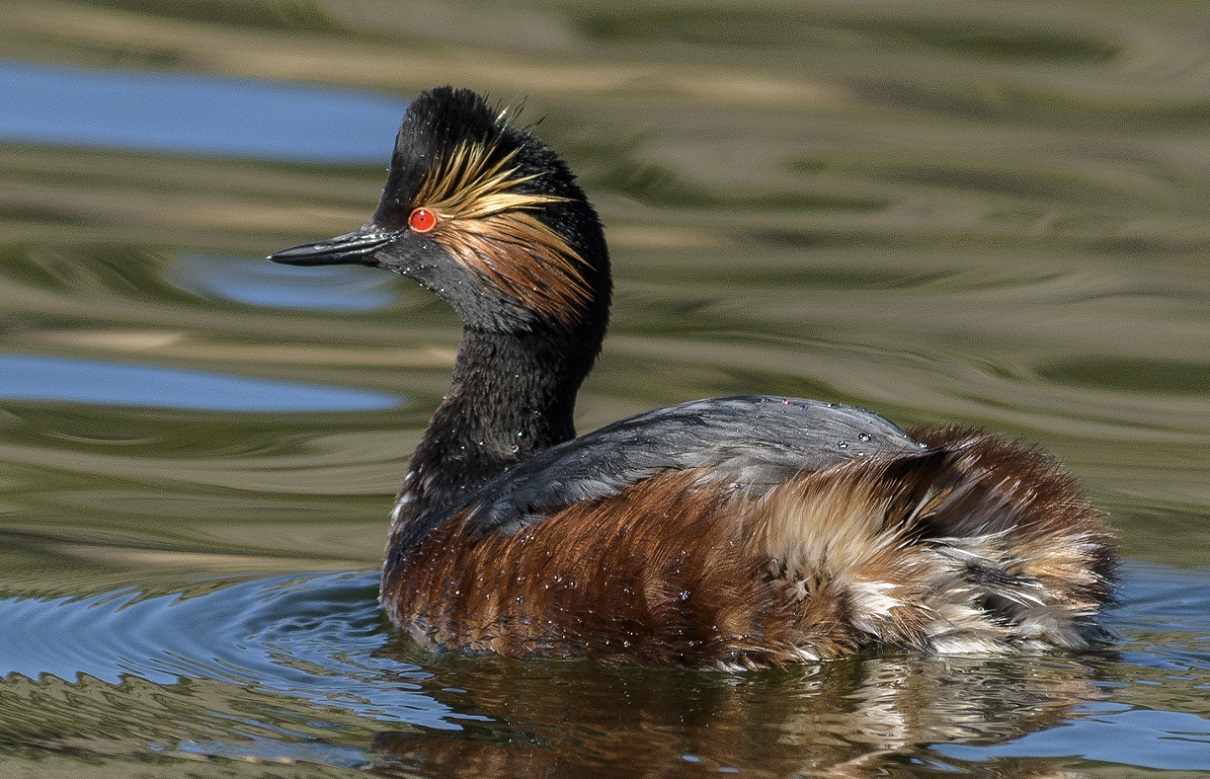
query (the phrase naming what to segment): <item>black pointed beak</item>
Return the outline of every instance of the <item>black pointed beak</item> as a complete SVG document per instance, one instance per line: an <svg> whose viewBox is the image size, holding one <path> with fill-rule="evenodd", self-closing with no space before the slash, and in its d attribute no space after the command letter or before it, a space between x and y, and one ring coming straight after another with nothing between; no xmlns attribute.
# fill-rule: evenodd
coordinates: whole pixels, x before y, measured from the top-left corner
<svg viewBox="0 0 1210 779"><path fill-rule="evenodd" d="M267 256L269 260L278 263L301 266L310 266L334 264L352 264L377 265L374 256L378 250L393 239L393 233L366 227L339 236L283 250Z"/></svg>

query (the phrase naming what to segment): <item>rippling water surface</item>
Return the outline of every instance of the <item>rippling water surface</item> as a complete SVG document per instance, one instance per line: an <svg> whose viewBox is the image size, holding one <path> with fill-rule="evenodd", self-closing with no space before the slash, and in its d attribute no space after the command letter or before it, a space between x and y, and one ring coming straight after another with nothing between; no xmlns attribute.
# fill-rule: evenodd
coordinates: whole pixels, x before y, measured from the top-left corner
<svg viewBox="0 0 1210 779"><path fill-rule="evenodd" d="M7 4L0 30L0 522L0 770L11 776L265 777L422 776L1199 776L1210 770L1210 66L1210 11L1200 3L864 2L645 4L193 1L31 0ZM518 101L578 172L607 224L618 279L613 331L579 404L581 430L676 400L743 392L801 395L871 407L905 425L943 420L987 426L1042 443L1079 475L1120 533L1125 562L1110 644L1089 654L1007 659L873 657L780 672L737 675L426 654L389 628L374 600L387 511L408 454L446 387L459 332L454 315L410 283L362 268L289 269L263 263L266 252L358 226L375 205L396 123L412 94L447 81Z"/></svg>

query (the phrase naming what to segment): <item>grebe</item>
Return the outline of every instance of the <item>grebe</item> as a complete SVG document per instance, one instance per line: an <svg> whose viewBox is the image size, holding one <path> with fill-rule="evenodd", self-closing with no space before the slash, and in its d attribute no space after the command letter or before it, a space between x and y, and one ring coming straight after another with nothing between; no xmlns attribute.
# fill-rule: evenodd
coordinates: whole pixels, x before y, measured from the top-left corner
<svg viewBox="0 0 1210 779"><path fill-rule="evenodd" d="M381 201L368 223L348 234L272 254L272 261L296 265L351 263L388 269L413 279L453 307L465 325L450 387L415 451L393 511L380 597L392 620L430 648L739 669L835 658L870 647L925 653L986 653L1085 646L1095 633L1094 617L1111 592L1112 541L1099 513L1049 457L986 432L953 428L904 431L874 413L825 402L758 395L702 400L645 413L575 438L574 400L603 343L611 294L609 261L601 223L568 168L543 142L472 92L444 87L426 91L411 103L401 124Z"/></svg>

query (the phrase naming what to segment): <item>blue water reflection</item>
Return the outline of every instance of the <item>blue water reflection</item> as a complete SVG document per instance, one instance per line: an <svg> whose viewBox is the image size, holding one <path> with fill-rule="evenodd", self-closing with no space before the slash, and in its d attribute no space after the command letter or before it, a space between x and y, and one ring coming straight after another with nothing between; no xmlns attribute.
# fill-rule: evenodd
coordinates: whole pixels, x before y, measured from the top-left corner
<svg viewBox="0 0 1210 779"><path fill-rule="evenodd" d="M268 160L341 163L379 162L389 155L394 135L407 101L362 91L286 84L217 76L95 70L0 61L0 127L0 141L109 148L185 154L244 157Z"/></svg>
<svg viewBox="0 0 1210 779"><path fill-rule="evenodd" d="M1179 770L1205 770L1210 763L1210 721L1191 713L1137 709L1121 706L1121 711L1072 720L1059 727L1034 732L1007 744L986 746L958 744L936 746L937 751L953 758L974 761L987 761L1007 757L1078 757L1102 762L1156 769Z"/></svg>
<svg viewBox="0 0 1210 779"><path fill-rule="evenodd" d="M410 654L395 640L375 599L379 575L373 570L288 575L235 583L204 592L146 595L133 588L80 598L0 596L0 623L23 626L0 637L0 675L14 701L38 703L18 710L57 720L70 707L84 706L87 717L107 717L107 702L88 709L93 680L126 690L155 685L133 717L170 713L188 726L176 731L141 725L132 739L147 739L151 750L252 760L306 760L355 768L375 761L368 732L404 732L403 748L433 760L448 757L435 733L461 734L456 750L487 750L498 759L510 760L517 723L557 740L559 728L541 724L543 714L512 714L507 701L515 690L521 700L539 690L556 697L559 685L584 691L589 709L635 694L636 681L669 691L695 675L687 671L651 674L635 669L610 672L577 664L512 665L518 677L492 683L503 666L450 662L425 653ZM870 661L871 676L849 692L848 701L896 714L897 697L906 687L911 705L921 705L918 730L887 731L886 743L940 766L947 760L994 770L1000 760L1079 757L1105 765L1196 771L1205 769L1210 721L1194 712L1153 710L1146 700L1102 700L1080 683L1085 669L1101 675L1133 674L1132 666L1084 656L1007 662L999 671L1040 675L1030 692L973 712L989 720L975 728L971 710L952 688L933 699L907 683L912 666L899 661ZM760 705L761 689L793 693L787 703L795 717L774 709L771 723L783 736L820 713L812 702L821 694L826 725L847 735L879 733L886 722L834 714L825 690L859 666L837 664L782 688L775 675L752 674L728 680L695 678L692 689L704 698L685 705L698 716L711 717L709 701L729 701L734 708L714 719L725 733L729 721ZM1128 569L1116 621L1129 626L1142 615L1136 612L1136 569ZM965 692L978 698L1003 681L995 673L999 660L967 667L978 682ZM218 707L197 693L208 679L230 686L231 701ZM713 685L730 686L744 684L752 697L715 699L707 690ZM586 728L575 733L596 748L611 737ZM1188 573L1156 566L1153 571L1172 580L1189 579ZM934 660L932 670L947 675L947 664L959 660ZM54 679L72 685L72 695L46 693L62 687ZM1188 626L1201 636L1205 621ZM755 738L762 729L747 721ZM1205 686L1193 680L1198 696Z"/></svg>
<svg viewBox="0 0 1210 779"><path fill-rule="evenodd" d="M270 263L260 258L195 254L183 254L170 270L170 279L180 288L209 299L227 300L261 307L339 311L367 311L384 307L396 301L399 295L393 276L355 266L325 266L309 268L307 273L299 273L297 268Z"/></svg>
<svg viewBox="0 0 1210 779"><path fill-rule="evenodd" d="M274 412L362 411L386 409L398 405L401 399L386 393L338 387L327 387L162 367L100 362L33 355L0 355L0 375L6 378L0 386L0 399L54 401L109 405L178 408L214 411Z"/></svg>
<svg viewBox="0 0 1210 779"><path fill-rule="evenodd" d="M22 624L25 629L2 640L0 680L19 675L32 679L52 677L79 684L86 677L116 686L133 677L164 686L190 679L214 679L305 699L317 706L333 705L379 721L409 722L439 729L454 729L463 716L423 694L416 682L429 674L381 652L389 637L376 598L378 573L357 571L294 575L240 583L195 598L176 594L151 597L129 590L78 599L0 598L0 613L8 624Z"/></svg>

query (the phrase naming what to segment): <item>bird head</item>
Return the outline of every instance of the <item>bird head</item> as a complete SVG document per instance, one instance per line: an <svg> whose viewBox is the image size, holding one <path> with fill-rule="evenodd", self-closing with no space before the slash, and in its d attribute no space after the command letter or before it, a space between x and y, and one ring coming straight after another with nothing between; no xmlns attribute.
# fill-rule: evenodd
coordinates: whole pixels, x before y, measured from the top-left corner
<svg viewBox="0 0 1210 779"><path fill-rule="evenodd" d="M297 265L352 263L388 269L413 279L451 305L469 328L490 331L525 331L541 326L568 329L605 317L609 296L608 256L599 220L565 163L535 135L510 123L510 111L492 108L480 95L468 90L444 87L427 90L411 102L400 127L380 203L368 223L344 235L278 252L268 258L276 262Z"/></svg>

